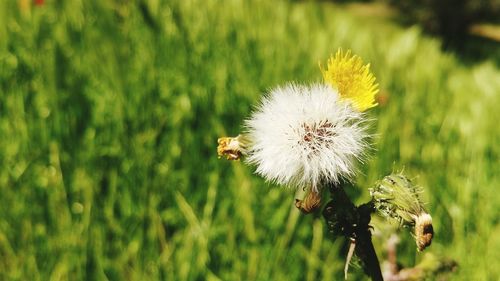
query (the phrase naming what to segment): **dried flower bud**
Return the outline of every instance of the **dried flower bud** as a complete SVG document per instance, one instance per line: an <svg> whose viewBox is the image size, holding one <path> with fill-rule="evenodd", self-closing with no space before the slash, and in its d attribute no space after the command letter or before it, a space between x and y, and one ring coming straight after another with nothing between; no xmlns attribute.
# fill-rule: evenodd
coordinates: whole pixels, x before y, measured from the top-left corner
<svg viewBox="0 0 500 281"><path fill-rule="evenodd" d="M321 205L321 195L313 190L309 189L303 200L297 199L295 199L295 205L298 209L307 214L312 212L316 209Z"/></svg>
<svg viewBox="0 0 500 281"><path fill-rule="evenodd" d="M219 158L225 156L227 160L239 160L242 156L246 154L246 143L242 135L238 135L237 137L222 137L218 139L218 144L217 151Z"/></svg>

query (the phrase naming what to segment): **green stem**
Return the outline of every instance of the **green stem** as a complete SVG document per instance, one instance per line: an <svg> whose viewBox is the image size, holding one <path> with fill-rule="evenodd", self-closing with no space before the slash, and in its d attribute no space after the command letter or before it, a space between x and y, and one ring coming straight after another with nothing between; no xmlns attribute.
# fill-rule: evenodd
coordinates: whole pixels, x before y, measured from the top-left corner
<svg viewBox="0 0 500 281"><path fill-rule="evenodd" d="M341 186L330 184L328 186L331 193L332 199L325 207L323 211L323 215L327 223L328 228L333 237L339 236L343 236L349 239L354 239L356 244L355 253L362 262L363 270L374 281L383 281L380 265L372 243L369 223L371 218L371 214L374 210L374 205L370 202L356 207L349 198Z"/></svg>

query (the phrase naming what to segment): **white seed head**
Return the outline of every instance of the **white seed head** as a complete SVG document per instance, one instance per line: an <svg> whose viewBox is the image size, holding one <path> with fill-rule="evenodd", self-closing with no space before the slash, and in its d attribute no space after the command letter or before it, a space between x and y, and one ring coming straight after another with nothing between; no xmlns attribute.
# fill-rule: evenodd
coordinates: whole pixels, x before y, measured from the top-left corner
<svg viewBox="0 0 500 281"><path fill-rule="evenodd" d="M247 159L248 163L257 165L256 172L268 180L281 184L299 187L312 186L313 190L318 191L318 183L325 181L336 183L342 178L350 179L354 174L356 159L363 159L368 137L365 124L365 116L353 108L350 103L340 100L337 91L327 85L319 84L308 85L288 84L287 85L273 89L262 99L261 103L246 122L247 135L250 142Z"/></svg>

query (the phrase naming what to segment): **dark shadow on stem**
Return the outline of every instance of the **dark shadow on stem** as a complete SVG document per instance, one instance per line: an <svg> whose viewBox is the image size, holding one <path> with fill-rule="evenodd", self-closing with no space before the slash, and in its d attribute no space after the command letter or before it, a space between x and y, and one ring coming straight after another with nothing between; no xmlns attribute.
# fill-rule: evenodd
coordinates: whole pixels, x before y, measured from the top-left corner
<svg viewBox="0 0 500 281"><path fill-rule="evenodd" d="M371 214L375 210L372 201L356 207L349 198L342 187L334 184L327 184L331 194L332 200L328 202L323 211L323 215L327 223L328 229L334 239L338 236L343 236L355 243L355 253L361 261L364 272L375 281L383 280L379 262L371 240L370 224Z"/></svg>

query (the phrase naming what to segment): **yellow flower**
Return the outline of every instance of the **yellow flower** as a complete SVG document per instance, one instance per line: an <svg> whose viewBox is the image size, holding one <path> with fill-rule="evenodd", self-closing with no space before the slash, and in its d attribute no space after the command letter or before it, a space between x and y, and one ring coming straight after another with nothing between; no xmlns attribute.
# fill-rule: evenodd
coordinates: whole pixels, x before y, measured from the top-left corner
<svg viewBox="0 0 500 281"><path fill-rule="evenodd" d="M345 54L340 48L333 57L332 55L327 63L327 69L325 70L321 68L325 81L332 86L337 89L342 99L351 100L353 107L362 112L377 105L375 101L375 96L379 91L378 86L375 82L375 77L370 71L370 64L363 65L363 61L357 56L351 54L349 49Z"/></svg>

